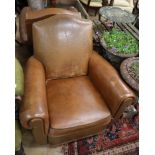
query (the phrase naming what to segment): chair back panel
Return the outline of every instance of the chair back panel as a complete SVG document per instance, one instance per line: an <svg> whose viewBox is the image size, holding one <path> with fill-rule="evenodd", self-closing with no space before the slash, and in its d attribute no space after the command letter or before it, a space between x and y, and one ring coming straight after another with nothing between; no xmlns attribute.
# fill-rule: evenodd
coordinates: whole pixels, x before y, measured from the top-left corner
<svg viewBox="0 0 155 155"><path fill-rule="evenodd" d="M57 15L47 19L37 22L33 24L33 40L34 52L34 56L38 59L44 64L46 71L46 78L49 79L53 79L73 77L78 76L85 75L87 74L88 66L88 61L93 48L92 39L92 22L88 20L82 19L81 18L70 15Z"/></svg>

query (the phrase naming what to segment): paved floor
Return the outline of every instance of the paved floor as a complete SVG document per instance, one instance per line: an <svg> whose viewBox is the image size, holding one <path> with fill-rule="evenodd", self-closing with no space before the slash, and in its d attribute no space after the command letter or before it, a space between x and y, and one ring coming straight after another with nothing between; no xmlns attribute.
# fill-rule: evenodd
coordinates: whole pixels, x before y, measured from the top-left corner
<svg viewBox="0 0 155 155"><path fill-rule="evenodd" d="M61 151L62 146L61 148L61 146L55 147L50 146L49 144L47 145L39 145L35 143L32 135L30 131L25 130L24 132L23 130L23 139L22 143L23 141L24 150L26 155L63 155Z"/></svg>

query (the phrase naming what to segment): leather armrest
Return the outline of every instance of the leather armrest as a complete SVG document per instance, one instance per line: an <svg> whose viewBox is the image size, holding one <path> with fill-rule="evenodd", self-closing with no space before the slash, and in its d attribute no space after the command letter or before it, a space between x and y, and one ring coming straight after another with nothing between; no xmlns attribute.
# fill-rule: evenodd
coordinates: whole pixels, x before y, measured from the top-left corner
<svg viewBox="0 0 155 155"><path fill-rule="evenodd" d="M30 57L28 61L26 67L25 73L25 77L24 96L23 101L20 108L20 114L19 112L20 121L23 127L30 129L32 128L30 124L31 124L31 120L38 118L43 120L44 124L45 133L47 133L49 125L49 120L47 104L46 93L46 92L45 73L43 65L36 59L34 57Z"/></svg>
<svg viewBox="0 0 155 155"><path fill-rule="evenodd" d="M117 72L112 66L110 63L109 63L103 58L95 52L93 52L89 61L89 69L88 73L90 78L93 83L97 88L103 97L103 98L107 104L107 105L111 111L113 117L119 117L125 108L127 106L134 103L136 97L132 90L122 81Z"/></svg>

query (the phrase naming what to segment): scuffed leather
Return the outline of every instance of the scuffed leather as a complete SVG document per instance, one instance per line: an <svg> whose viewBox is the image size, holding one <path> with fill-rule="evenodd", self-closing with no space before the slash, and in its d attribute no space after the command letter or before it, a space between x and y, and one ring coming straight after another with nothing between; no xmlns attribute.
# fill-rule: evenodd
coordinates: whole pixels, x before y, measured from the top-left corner
<svg viewBox="0 0 155 155"><path fill-rule="evenodd" d="M46 78L49 79L53 79L73 77L78 76L85 75L87 74L88 66L88 62L93 49L92 30L92 22L89 20L82 19L71 15L57 15L47 19L37 22L33 24L33 41L34 53L35 57L43 63L45 67L46 71Z"/></svg>
<svg viewBox="0 0 155 155"><path fill-rule="evenodd" d="M111 112L114 117L121 107L125 100L127 100L129 97L132 104L131 99L132 99L134 103L135 97L135 95L133 91L122 81L117 72L107 61L95 52L92 53L89 63L89 69L88 73L90 78L98 90L99 90L103 97L107 105L111 111Z"/></svg>
<svg viewBox="0 0 155 155"><path fill-rule="evenodd" d="M69 78L65 79L51 80L47 82L47 94L48 106L50 122L50 128L56 131L61 130L60 132L65 134L70 132L71 131L79 130L78 132L82 132L80 129L88 127L95 126L93 125L105 124L111 120L111 116L110 112L100 94L90 81L88 76L81 76L79 77Z"/></svg>
<svg viewBox="0 0 155 155"><path fill-rule="evenodd" d="M19 17L19 24L20 28L19 33L20 31L20 36L22 43L27 44L32 44L32 27L33 23L44 19L57 14L67 14L74 15L80 17L81 17L81 16L80 12L75 12L60 8L47 8L39 10L37 10L33 11L30 7L24 7L21 12L20 16Z"/></svg>
<svg viewBox="0 0 155 155"><path fill-rule="evenodd" d="M20 111L20 121L23 127L30 129L31 127L29 124L30 121L35 118L39 118L43 119L45 126L45 133L47 133L49 126L49 119L47 105L45 81L45 73L44 69L42 65L38 60L33 57L30 57L28 61L26 66L25 77L25 85L23 103L21 104Z"/></svg>
<svg viewBox="0 0 155 155"><path fill-rule="evenodd" d="M117 72L109 63L96 53L92 51L92 22L70 15L57 15L33 24L34 48L34 57L32 57L28 60L25 75L25 92L23 104L21 105L20 118L22 125L26 128L31 128L30 121L35 118L40 118L44 121L46 134L52 143L56 144L87 136L96 132L104 126L110 123L112 115L118 117L125 107L135 99L135 96L131 89L121 80Z"/></svg>

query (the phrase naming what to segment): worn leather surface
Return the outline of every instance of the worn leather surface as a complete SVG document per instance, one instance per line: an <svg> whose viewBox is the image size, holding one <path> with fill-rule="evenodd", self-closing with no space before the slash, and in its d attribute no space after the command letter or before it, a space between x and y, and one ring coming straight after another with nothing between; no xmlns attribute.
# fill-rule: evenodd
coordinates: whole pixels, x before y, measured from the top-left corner
<svg viewBox="0 0 155 155"><path fill-rule="evenodd" d="M114 117L121 107L124 102L124 100L128 100L126 99L130 98L130 103L132 103L131 100L134 101L135 99L135 95L131 89L125 84L119 76L116 70L103 58L95 52L92 53L89 63L89 73L88 73L91 80L102 95L107 105L111 111L111 112Z"/></svg>
<svg viewBox="0 0 155 155"><path fill-rule="evenodd" d="M50 124L50 128L51 130L49 134L52 134L53 129L55 133L56 131L60 134L65 134L78 130L78 132L83 132L80 129L93 126L95 125L104 124L110 121L111 120L111 116L110 112L107 107L106 104L100 94L97 90L93 85L89 79L88 76L81 76L79 77L70 78L66 79L50 80L47 83L47 97L49 114Z"/></svg>
<svg viewBox="0 0 155 155"><path fill-rule="evenodd" d="M40 118L43 120L45 128L45 133L49 136L49 140L54 144L59 144L63 142L68 141L87 136L96 132L111 121L111 117L118 117L123 110L128 104L132 104L135 98L135 96L131 89L123 82L114 68L104 59L95 52L92 52L92 22L70 15L57 15L47 19L34 23L33 27L34 45L34 56L29 59L27 63L25 75L25 92L23 104L21 105L20 118L22 125L26 128L31 128L30 124L34 125L33 131L35 132L35 137L41 132L37 132L34 124L38 122L29 123L35 118Z"/></svg>
<svg viewBox="0 0 155 155"><path fill-rule="evenodd" d="M22 11L21 12L19 20L20 32L19 30L20 34L20 37L22 42L26 44L32 44L32 25L33 23L47 18L54 15L59 14L68 14L77 16L81 17L81 14L78 12L73 11L60 8L47 8L39 10L37 10L33 11L30 7L24 7Z"/></svg>
<svg viewBox="0 0 155 155"><path fill-rule="evenodd" d="M88 65L88 61L92 52L92 22L89 20L81 19L81 18L70 15L56 15L54 16L44 20L37 22L36 21L33 25L33 37L34 53L35 57L39 59L44 65L46 69L46 78L51 79L65 78L79 76L88 74L87 73Z"/></svg>
<svg viewBox="0 0 155 155"><path fill-rule="evenodd" d="M49 119L48 114L47 103L46 94L45 73L44 69L42 65L38 60L33 57L30 57L28 61L26 66L25 77L25 83L24 96L23 101L20 108L20 121L23 127L28 128L28 129L32 127L29 124L30 121L35 118L42 118L45 124L45 130L46 134L49 126Z"/></svg>
<svg viewBox="0 0 155 155"><path fill-rule="evenodd" d="M67 133L63 133L63 130L58 130L50 129L50 131L48 135L48 141L52 146L56 146L65 143L73 142L73 140L76 140L92 136L96 135L98 132L103 130L106 126L107 125L109 124L111 120L109 119L107 119L104 123L102 122L97 122L96 124L82 128L80 129L82 130L78 130L70 131Z"/></svg>

